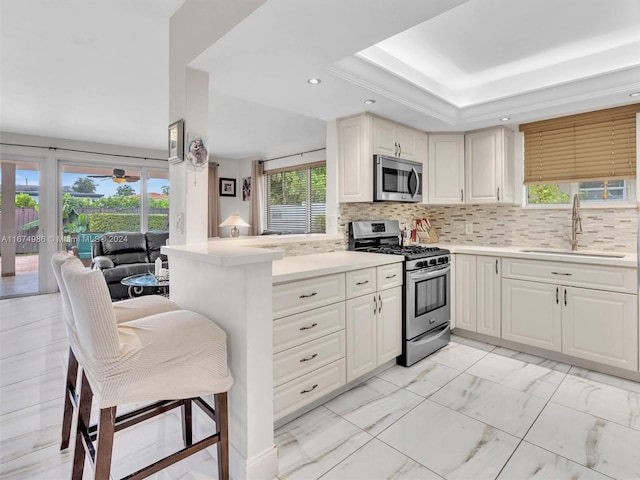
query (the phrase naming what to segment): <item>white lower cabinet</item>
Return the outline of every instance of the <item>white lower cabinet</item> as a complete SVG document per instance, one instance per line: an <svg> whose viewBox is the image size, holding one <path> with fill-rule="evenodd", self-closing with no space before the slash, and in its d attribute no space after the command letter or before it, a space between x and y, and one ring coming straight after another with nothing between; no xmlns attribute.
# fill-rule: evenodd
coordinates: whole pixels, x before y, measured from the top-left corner
<svg viewBox="0 0 640 480"><path fill-rule="evenodd" d="M562 353L584 359L625 369L638 370L638 333L637 296L612 292L536 282L508 279L503 279L503 313L502 338Z"/></svg>
<svg viewBox="0 0 640 480"><path fill-rule="evenodd" d="M346 300L346 319L347 343L346 347L347 355L347 382L352 380L368 372L377 366L376 350L377 346L376 326L377 312L377 293Z"/></svg>
<svg viewBox="0 0 640 480"><path fill-rule="evenodd" d="M347 343L346 347L347 369L347 383L365 374L380 365L399 356L402 352L402 345L401 341L402 331L401 317L402 313L402 287L396 287L384 291L347 300L346 305L346 321Z"/></svg>
<svg viewBox="0 0 640 480"><path fill-rule="evenodd" d="M401 354L402 346L402 262L357 270L275 285L273 305L274 393L274 419L279 420L321 398Z"/></svg>
<svg viewBox="0 0 640 480"><path fill-rule="evenodd" d="M377 366L394 359L402 353L402 289L400 286L379 292L379 301L377 321Z"/></svg>
<svg viewBox="0 0 640 480"><path fill-rule="evenodd" d="M521 343L559 352L564 354L602 364L630 370L638 371L638 301L635 269L602 265L593 265L505 258L502 285L502 338ZM561 278L561 283L552 281Z"/></svg>
<svg viewBox="0 0 640 480"><path fill-rule="evenodd" d="M478 256L476 260L476 331L483 334L498 337L501 335L501 289L500 258L483 256Z"/></svg>
<svg viewBox="0 0 640 480"><path fill-rule="evenodd" d="M631 370L638 370L638 339L637 296L633 295L579 288L563 287L562 336L562 352L569 355L609 365Z"/></svg>
<svg viewBox="0 0 640 480"><path fill-rule="evenodd" d="M559 352L562 346L561 307L559 302L560 290L557 285L509 279L502 279L502 338L521 343Z"/></svg>
<svg viewBox="0 0 640 480"><path fill-rule="evenodd" d="M455 327L492 336L500 337L501 329L501 317L500 258L494 257L458 254L455 260Z"/></svg>

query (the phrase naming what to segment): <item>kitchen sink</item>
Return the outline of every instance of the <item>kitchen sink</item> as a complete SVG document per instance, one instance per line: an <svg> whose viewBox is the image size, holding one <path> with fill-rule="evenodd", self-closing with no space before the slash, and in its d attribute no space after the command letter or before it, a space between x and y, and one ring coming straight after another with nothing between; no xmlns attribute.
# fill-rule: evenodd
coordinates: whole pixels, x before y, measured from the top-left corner
<svg viewBox="0 0 640 480"><path fill-rule="evenodd" d="M590 257L611 258L623 258L627 255L623 254L611 253L594 253L590 252L568 251L549 250L533 249L524 249L520 252L533 253L551 254L560 255L565 255L586 256Z"/></svg>

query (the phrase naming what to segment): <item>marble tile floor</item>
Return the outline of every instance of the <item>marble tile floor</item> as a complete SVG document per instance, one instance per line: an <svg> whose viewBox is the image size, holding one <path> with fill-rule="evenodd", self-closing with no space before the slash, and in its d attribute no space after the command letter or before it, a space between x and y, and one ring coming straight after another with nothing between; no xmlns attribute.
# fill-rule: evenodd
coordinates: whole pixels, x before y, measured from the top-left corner
<svg viewBox="0 0 640 480"><path fill-rule="evenodd" d="M280 480L366 480L597 479L640 480L640 384L565 364L454 336L450 345L410 368L395 366L282 427L274 432L280 458ZM66 347L59 294L0 300L0 478L9 480L26 479L56 480L70 478L71 451L60 452L58 447L66 356ZM175 411L116 435L114 454L114 479L181 446L179 413ZM157 480L208 480L217 478L215 448L208 449L151 477ZM196 437L206 434L207 422L196 422ZM90 469L87 465L84 478L90 478Z"/></svg>

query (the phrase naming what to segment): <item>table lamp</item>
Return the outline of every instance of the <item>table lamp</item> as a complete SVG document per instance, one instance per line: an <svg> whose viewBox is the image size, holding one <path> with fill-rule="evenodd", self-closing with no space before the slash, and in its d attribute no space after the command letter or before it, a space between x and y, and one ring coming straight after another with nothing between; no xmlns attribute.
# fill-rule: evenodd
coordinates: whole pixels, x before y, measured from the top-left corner
<svg viewBox="0 0 640 480"><path fill-rule="evenodd" d="M239 231L238 226L248 227L251 225L246 222L237 214L234 214L230 216L219 225L221 227L228 226L232 226L230 237L239 237L240 232Z"/></svg>

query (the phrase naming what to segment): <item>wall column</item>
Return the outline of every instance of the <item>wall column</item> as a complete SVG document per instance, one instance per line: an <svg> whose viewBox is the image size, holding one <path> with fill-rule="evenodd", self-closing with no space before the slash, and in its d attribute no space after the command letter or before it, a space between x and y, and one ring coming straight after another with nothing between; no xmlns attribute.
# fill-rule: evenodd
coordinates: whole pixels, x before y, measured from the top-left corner
<svg viewBox="0 0 640 480"><path fill-rule="evenodd" d="M15 264L16 249L15 236L16 235L15 226L16 215L15 208L15 197L16 187L15 183L16 173L16 164L9 162L2 162L2 209L0 253L2 257L2 267L1 276L15 276L16 271Z"/></svg>

